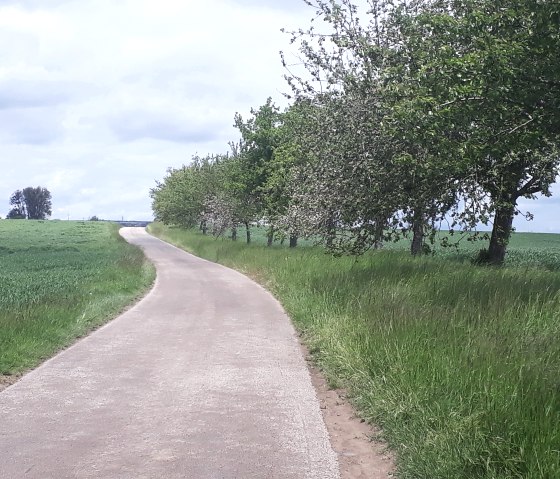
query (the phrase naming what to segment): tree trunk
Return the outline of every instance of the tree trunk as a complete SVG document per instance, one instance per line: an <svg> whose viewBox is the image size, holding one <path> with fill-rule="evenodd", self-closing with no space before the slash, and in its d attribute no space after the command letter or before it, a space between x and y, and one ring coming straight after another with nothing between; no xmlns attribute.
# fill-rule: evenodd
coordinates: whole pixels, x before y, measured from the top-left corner
<svg viewBox="0 0 560 479"><path fill-rule="evenodd" d="M374 240L374 249L382 249L383 247L383 238L385 223L385 218L377 218L376 221L375 225Z"/></svg>
<svg viewBox="0 0 560 479"><path fill-rule="evenodd" d="M336 233L335 225L334 216L331 212L327 220L326 229L327 236L326 239L326 246L329 250L333 246Z"/></svg>
<svg viewBox="0 0 560 479"><path fill-rule="evenodd" d="M500 205L496 210L490 243L488 251L488 263L499 265L503 263L505 259L506 251L512 231L512 226L515 209L515 204L506 204L508 203Z"/></svg>
<svg viewBox="0 0 560 479"><path fill-rule="evenodd" d="M251 240L251 234L249 222L245 222L246 232L246 240L247 244L250 244Z"/></svg>
<svg viewBox="0 0 560 479"><path fill-rule="evenodd" d="M205 235L207 234L207 225L206 221L202 221L200 227L204 236Z"/></svg>
<svg viewBox="0 0 560 479"><path fill-rule="evenodd" d="M423 254L424 238L424 222L422 214L415 214L413 224L413 237L411 245L411 255L416 256Z"/></svg>
<svg viewBox="0 0 560 479"><path fill-rule="evenodd" d="M272 246L274 237L274 227L271 225L269 228L267 235L267 245L268 247Z"/></svg>
<svg viewBox="0 0 560 479"><path fill-rule="evenodd" d="M234 241L238 240L237 239L237 227L235 226L232 227L232 232L231 239Z"/></svg>
<svg viewBox="0 0 560 479"><path fill-rule="evenodd" d="M297 247L298 236L295 234L291 234L289 240L289 246L290 248L294 248Z"/></svg>

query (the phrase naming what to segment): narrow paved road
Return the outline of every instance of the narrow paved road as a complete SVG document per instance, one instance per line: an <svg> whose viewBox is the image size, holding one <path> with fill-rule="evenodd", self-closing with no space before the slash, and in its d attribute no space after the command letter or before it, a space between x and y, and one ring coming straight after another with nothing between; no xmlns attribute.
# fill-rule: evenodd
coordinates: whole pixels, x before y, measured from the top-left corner
<svg viewBox="0 0 560 479"><path fill-rule="evenodd" d="M157 267L158 277L154 289L134 308L25 376L19 382L0 393L0 478L62 479L67 478L169 479L176 478L306 478L329 479L339 476L336 457L330 445L317 400L291 324L279 305L266 291L239 273L192 256L148 235L141 228L124 228L121 232L127 240L142 247Z"/></svg>

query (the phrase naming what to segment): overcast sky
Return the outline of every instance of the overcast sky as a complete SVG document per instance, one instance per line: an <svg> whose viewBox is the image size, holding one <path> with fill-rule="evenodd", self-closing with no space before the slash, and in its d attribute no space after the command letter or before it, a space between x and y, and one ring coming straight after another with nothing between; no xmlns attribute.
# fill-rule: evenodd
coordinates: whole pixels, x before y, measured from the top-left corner
<svg viewBox="0 0 560 479"><path fill-rule="evenodd" d="M46 186L53 195L53 218L86 219L94 215L107 219L152 219L148 190L165 175L166 169L188 163L194 154L223 153L228 149L227 143L238 136L232 125L235 111L247 116L251 107L259 107L271 95L278 105L286 106L282 93L288 92L279 56L279 50L290 51L289 38L280 32L281 27L297 28L308 23L314 12L300 0L0 0L0 216L9 212L9 197L13 191L29 186ZM534 222L518 221L515 226L522 231L560 231L560 188L555 187L555 197L521 204L535 214Z"/></svg>

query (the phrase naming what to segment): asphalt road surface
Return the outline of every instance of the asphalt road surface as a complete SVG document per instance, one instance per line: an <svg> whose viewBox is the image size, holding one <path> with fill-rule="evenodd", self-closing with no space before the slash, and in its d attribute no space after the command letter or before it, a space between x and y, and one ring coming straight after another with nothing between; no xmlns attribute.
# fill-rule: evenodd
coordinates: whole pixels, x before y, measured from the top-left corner
<svg viewBox="0 0 560 479"><path fill-rule="evenodd" d="M331 447L315 393L293 329L281 307L264 289L237 272L194 257L147 234L140 228L123 228L120 233L129 241L142 247L159 272L154 289L135 307L23 377L20 381L0 393L0 479L116 478L120 479L167 478L308 478L327 479L339 477L337 458Z"/></svg>

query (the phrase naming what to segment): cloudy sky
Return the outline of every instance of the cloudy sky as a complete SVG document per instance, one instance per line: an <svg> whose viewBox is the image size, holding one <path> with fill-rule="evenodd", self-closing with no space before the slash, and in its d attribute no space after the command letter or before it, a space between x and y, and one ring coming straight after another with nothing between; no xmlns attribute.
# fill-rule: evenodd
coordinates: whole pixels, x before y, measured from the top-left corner
<svg viewBox="0 0 560 479"><path fill-rule="evenodd" d="M305 27L313 13L301 0L0 0L0 215L5 216L9 209L9 195L17 189L39 185L47 187L53 195L53 218L86 219L93 215L108 219L152 219L148 192L169 168L188 163L193 154L220 153L227 151L227 142L238 138L232 125L235 111L247 116L251 107L259 107L269 95L281 106L287 105L281 93L288 91L279 57L279 50L290 51L289 38L279 29ZM560 231L560 188L555 188L555 197L520 205L536 214L533 222L520 221L515 225L522 231Z"/></svg>

